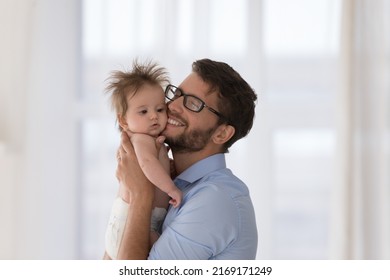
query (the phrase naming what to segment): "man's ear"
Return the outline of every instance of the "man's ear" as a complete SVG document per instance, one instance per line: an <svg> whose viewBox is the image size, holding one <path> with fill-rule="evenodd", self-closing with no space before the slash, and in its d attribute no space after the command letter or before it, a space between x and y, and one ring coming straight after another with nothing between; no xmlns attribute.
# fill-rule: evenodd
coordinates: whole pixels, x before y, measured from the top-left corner
<svg viewBox="0 0 390 280"><path fill-rule="evenodd" d="M121 128L125 131L127 131L128 127L128 126L125 116L123 116L120 114L118 114L117 117L118 123Z"/></svg>
<svg viewBox="0 0 390 280"><path fill-rule="evenodd" d="M214 143L217 144L221 145L225 143L231 139L235 133L235 129L233 126L225 124L221 124L214 133L212 137Z"/></svg>

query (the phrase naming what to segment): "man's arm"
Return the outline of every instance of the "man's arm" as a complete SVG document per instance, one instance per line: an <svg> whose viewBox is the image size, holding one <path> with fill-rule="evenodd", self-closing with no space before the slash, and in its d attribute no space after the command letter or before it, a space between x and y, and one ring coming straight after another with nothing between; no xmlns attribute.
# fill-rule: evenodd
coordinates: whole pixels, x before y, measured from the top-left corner
<svg viewBox="0 0 390 280"><path fill-rule="evenodd" d="M121 138L121 146L119 150L120 158L116 174L120 183L129 193L129 210L126 225L118 254L118 259L147 259L150 248L150 221L154 195L154 187L146 178L139 165L132 145L126 133L122 133Z"/></svg>

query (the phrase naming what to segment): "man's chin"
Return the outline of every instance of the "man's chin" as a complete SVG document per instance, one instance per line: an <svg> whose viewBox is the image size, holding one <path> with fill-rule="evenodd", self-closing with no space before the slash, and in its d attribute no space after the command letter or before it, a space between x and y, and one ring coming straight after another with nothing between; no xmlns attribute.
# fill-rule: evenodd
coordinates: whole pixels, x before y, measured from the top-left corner
<svg viewBox="0 0 390 280"><path fill-rule="evenodd" d="M167 127L162 131L161 135L167 138L173 139L179 136L180 134L180 132L179 134L177 130L176 132L174 128L169 128Z"/></svg>

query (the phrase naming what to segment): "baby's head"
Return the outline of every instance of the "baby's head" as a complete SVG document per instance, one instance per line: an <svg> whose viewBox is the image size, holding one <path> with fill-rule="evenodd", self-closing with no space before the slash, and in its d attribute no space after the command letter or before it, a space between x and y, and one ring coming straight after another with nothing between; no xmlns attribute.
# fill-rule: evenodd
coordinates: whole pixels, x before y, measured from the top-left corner
<svg viewBox="0 0 390 280"><path fill-rule="evenodd" d="M106 89L111 95L111 104L116 113L120 131L124 130L139 133L144 133L156 136L164 129L167 120L164 88L169 82L168 74L165 68L161 67L157 64L149 61L143 65L134 60L132 71L114 71L109 78L110 82Z"/></svg>

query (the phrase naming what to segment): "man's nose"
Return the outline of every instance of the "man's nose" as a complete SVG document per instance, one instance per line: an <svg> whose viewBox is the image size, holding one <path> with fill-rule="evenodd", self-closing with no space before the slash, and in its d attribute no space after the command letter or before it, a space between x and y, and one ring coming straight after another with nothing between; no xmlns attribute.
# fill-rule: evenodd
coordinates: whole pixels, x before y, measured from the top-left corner
<svg viewBox="0 0 390 280"><path fill-rule="evenodd" d="M183 109L183 99L180 97L176 99L168 102L167 105L169 111L182 113Z"/></svg>

